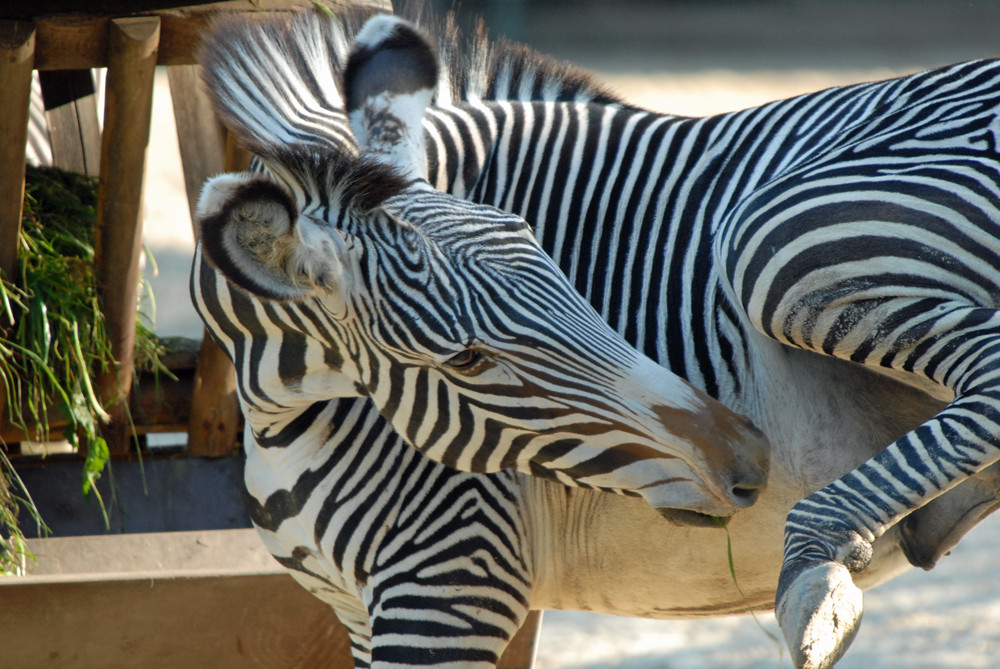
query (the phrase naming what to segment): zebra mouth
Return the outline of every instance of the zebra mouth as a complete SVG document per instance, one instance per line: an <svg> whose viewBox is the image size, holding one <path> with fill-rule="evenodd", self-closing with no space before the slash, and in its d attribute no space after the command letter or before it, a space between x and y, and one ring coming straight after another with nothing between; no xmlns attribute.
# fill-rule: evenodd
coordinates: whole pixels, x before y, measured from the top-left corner
<svg viewBox="0 0 1000 669"><path fill-rule="evenodd" d="M729 521L728 517L715 516L685 509L667 508L662 508L657 510L661 515L672 524L679 527L719 528L727 525Z"/></svg>

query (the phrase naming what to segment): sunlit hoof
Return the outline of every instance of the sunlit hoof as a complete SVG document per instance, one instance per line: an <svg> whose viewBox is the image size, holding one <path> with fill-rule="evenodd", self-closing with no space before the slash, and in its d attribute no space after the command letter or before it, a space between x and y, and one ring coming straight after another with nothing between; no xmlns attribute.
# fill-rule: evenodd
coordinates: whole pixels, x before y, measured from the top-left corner
<svg viewBox="0 0 1000 669"><path fill-rule="evenodd" d="M825 669L834 666L850 645L856 635L862 615L862 591L855 586L847 568L838 564L825 562L807 566L781 585L776 606L776 613L795 667L799 669Z"/></svg>

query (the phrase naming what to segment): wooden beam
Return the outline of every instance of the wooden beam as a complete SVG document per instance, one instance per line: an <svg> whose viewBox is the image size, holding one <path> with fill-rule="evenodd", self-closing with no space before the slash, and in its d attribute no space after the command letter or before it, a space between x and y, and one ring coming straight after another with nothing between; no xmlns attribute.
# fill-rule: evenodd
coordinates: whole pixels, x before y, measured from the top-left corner
<svg viewBox="0 0 1000 669"><path fill-rule="evenodd" d="M130 398L132 416L137 434L164 432L183 432L187 430L190 414L194 380L194 369L175 371L176 380L163 377L155 379L150 375L143 375L137 386L133 387ZM8 415L0 415L0 440L8 444L24 441L44 441L50 439L59 439L68 422L57 407L49 407L47 429L40 430L30 425L27 430L10 422Z"/></svg>
<svg viewBox="0 0 1000 669"><path fill-rule="evenodd" d="M35 28L30 21L0 20L0 89L3 93L4 113L0 113L0 273L7 278L11 278L16 268L24 188L25 158L30 102L31 80L35 49Z"/></svg>
<svg viewBox="0 0 1000 669"><path fill-rule="evenodd" d="M159 65L190 65L196 62L195 57L202 33L214 17L222 12L263 13L298 11L316 11L313 0L238 0L229 2L218 2L196 6L147 11L146 15L159 17L161 21L161 45L157 61ZM83 69L106 66L108 62L106 37L108 22L112 19L107 15L75 14L38 16L35 20L38 32L38 54L36 58L36 68L41 70L58 69ZM387 3L379 0L323 0L323 4L335 11L348 8L367 7L385 9Z"/></svg>
<svg viewBox="0 0 1000 669"><path fill-rule="evenodd" d="M188 429L188 445L190 454L202 457L222 457L230 454L235 447L243 425L236 387L235 369L227 355L206 329L195 375L190 423ZM235 138L231 133L225 132L224 171L244 171L249 167L250 153L236 146ZM199 236L199 229L193 218L195 238Z"/></svg>
<svg viewBox="0 0 1000 669"><path fill-rule="evenodd" d="M98 199L96 252L97 277L113 359L113 368L99 379L101 394L112 420L105 433L111 452L116 455L127 451L131 442L127 410L127 400L132 382L135 328L138 293L139 265L142 243L141 207L146 157L151 123L152 97L160 23L159 17L113 19L109 24L106 93Z"/></svg>
<svg viewBox="0 0 1000 669"><path fill-rule="evenodd" d="M25 158L35 44L35 29L33 23L26 21L0 20L0 91L4 91L4 111L0 115L0 276L12 281L16 272L24 192ZM5 413L7 402L6 384L0 382L0 415ZM0 312L0 333L12 326L4 313Z"/></svg>

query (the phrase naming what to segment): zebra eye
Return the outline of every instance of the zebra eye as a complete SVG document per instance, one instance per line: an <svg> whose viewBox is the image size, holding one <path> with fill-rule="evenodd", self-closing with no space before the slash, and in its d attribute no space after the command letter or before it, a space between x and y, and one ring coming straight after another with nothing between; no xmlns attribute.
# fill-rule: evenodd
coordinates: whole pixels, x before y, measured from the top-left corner
<svg viewBox="0 0 1000 669"><path fill-rule="evenodd" d="M444 364L456 369L467 369L473 366L482 359L482 354L478 351L474 349L465 349L448 359Z"/></svg>

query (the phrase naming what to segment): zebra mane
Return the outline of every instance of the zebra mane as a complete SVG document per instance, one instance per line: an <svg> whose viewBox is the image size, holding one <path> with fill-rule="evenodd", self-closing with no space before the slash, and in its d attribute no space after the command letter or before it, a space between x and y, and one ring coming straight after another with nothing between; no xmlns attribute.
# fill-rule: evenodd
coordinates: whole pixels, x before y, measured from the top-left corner
<svg viewBox="0 0 1000 669"><path fill-rule="evenodd" d="M300 211L307 202L322 203L329 208L362 216L381 206L384 201L402 192L410 182L393 167L370 157L322 149L317 150L314 145L298 145L254 148L268 171L292 189Z"/></svg>
<svg viewBox="0 0 1000 669"><path fill-rule="evenodd" d="M415 21L436 41L442 64L441 79L435 103L444 106L458 102L488 100L590 102L609 104L626 104L583 69L542 54L527 46L505 38L491 39L481 19L474 34L469 37L455 23L453 15L449 14L443 21L431 18Z"/></svg>
<svg viewBox="0 0 1000 669"><path fill-rule="evenodd" d="M336 19L314 10L261 18L230 14L215 20L199 51L205 85L223 122L246 144L272 145L311 144L350 153L359 151L345 115L342 82L343 70L354 38L371 12L349 11ZM439 85L432 104L446 106L465 101L500 100L623 103L582 70L541 55L528 47L504 39L492 41L481 23L473 36L464 35L451 15L440 21L418 7L405 9L400 15L417 23L437 45L441 64Z"/></svg>

